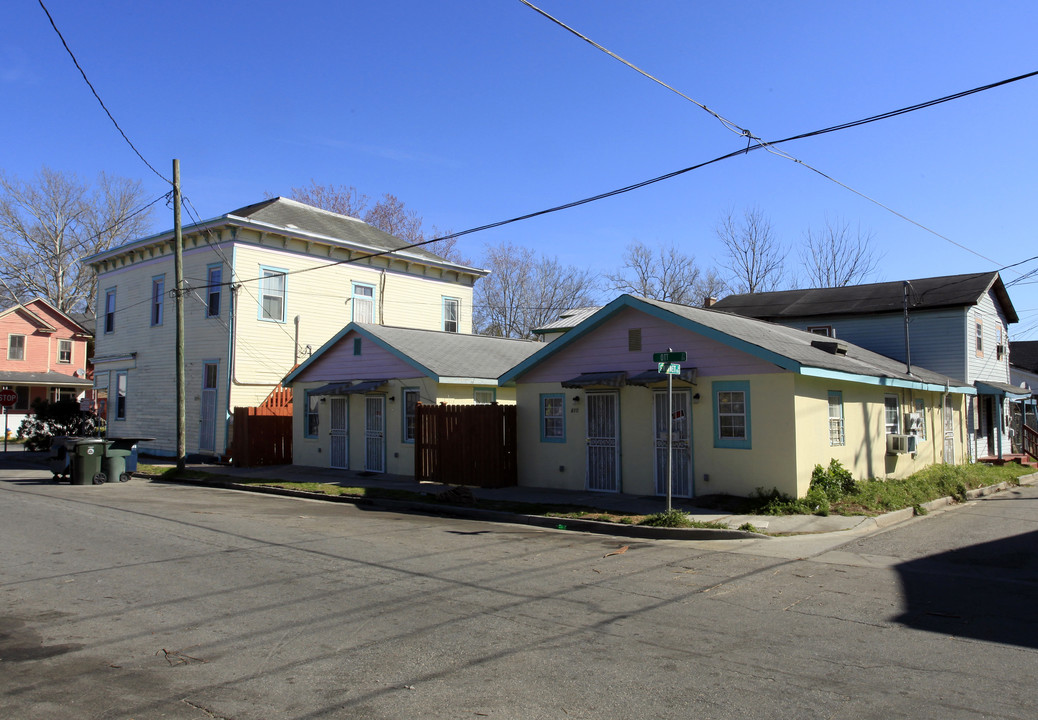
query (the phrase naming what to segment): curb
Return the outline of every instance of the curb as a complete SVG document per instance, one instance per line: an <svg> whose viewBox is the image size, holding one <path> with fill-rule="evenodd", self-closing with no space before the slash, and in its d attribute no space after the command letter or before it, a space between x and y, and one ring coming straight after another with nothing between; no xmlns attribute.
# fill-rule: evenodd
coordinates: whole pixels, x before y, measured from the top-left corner
<svg viewBox="0 0 1038 720"><path fill-rule="evenodd" d="M414 501L356 497L343 495L334 496L276 487L201 479L163 480L162 481L239 491L382 508L389 510L408 511L426 514L503 523L527 525L562 531L575 531L643 539L706 540L755 539L774 539L770 536L741 530L704 528L665 528L629 525L582 519L548 517Z"/></svg>

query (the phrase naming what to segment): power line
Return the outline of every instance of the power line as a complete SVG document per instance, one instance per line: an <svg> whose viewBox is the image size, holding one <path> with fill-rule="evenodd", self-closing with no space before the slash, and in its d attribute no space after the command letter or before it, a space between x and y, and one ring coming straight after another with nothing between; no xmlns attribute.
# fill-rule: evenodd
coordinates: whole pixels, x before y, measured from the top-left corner
<svg viewBox="0 0 1038 720"><path fill-rule="evenodd" d="M742 152L762 147L772 153L796 163L904 220L966 251L994 264L999 263L939 233L881 202L785 152L774 150L773 145L857 126L921 109L1037 75L1037 71L897 110L884 113L860 120L772 142L765 141L696 100L660 80L566 24L525 0L519 1L571 33L649 79L691 102L717 119L729 130L748 139L750 144Z"/></svg>
<svg viewBox="0 0 1038 720"><path fill-rule="evenodd" d="M168 184L173 185L172 181L164 176L150 164L138 150L119 125L90 81L56 24L49 11L42 0L38 0L40 6L46 14L51 25L86 83L108 117L126 142L134 152L149 169Z"/></svg>

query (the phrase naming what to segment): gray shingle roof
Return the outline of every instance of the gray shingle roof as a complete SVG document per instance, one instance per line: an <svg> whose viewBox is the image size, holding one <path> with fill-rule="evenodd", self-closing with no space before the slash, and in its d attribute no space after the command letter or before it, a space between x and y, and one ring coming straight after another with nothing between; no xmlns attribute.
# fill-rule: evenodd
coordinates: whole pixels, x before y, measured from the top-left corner
<svg viewBox="0 0 1038 720"><path fill-rule="evenodd" d="M56 372L14 372L2 371L0 375L0 383L9 384L27 384L72 387L88 388L93 386L93 381Z"/></svg>
<svg viewBox="0 0 1038 720"><path fill-rule="evenodd" d="M368 324L351 323L325 344L286 378L286 384L300 376L305 377L305 370L354 330L371 338L415 366L427 369L432 376L439 378L472 378L493 381L544 346L541 342Z"/></svg>
<svg viewBox="0 0 1038 720"><path fill-rule="evenodd" d="M903 280L832 288L814 288L727 296L713 305L713 309L761 319L776 320L828 315L897 312L903 310L904 290ZM979 299L990 289L994 291L1001 304L1009 322L1018 322L1018 317L997 271L910 280L912 309L927 309L976 305Z"/></svg>
<svg viewBox="0 0 1038 720"><path fill-rule="evenodd" d="M921 383L944 386L967 387L964 382L914 365L909 375L904 363L845 342L837 343L815 334L735 314L626 295L622 295L568 334L548 345L535 357L505 375L504 380L511 380L542 360L563 349L569 342L596 327L607 318L624 307L630 307L649 313L692 331L699 333L788 369L801 372L806 368L842 373L848 375L890 379L905 383ZM839 346L844 353L830 352L835 346Z"/></svg>
<svg viewBox="0 0 1038 720"><path fill-rule="evenodd" d="M1009 343L1010 351L1009 357L1011 365L1032 372L1038 372L1038 341L1014 341Z"/></svg>
<svg viewBox="0 0 1038 720"><path fill-rule="evenodd" d="M287 198L277 197L239 208L216 218L200 223L212 227L227 224L257 223L289 236L319 237L330 242L378 251L394 251L394 255L412 258L417 261L449 266L478 275L488 274L486 270L468 267L448 260L422 247L404 248L411 243L376 228L361 220L321 209ZM99 262L126 251L167 241L172 234L172 230L136 240L83 259L86 264ZM197 226L190 226L184 229L187 233Z"/></svg>
<svg viewBox="0 0 1038 720"><path fill-rule="evenodd" d="M532 341L374 325L359 325L360 328L441 377L496 378L543 347L542 343Z"/></svg>

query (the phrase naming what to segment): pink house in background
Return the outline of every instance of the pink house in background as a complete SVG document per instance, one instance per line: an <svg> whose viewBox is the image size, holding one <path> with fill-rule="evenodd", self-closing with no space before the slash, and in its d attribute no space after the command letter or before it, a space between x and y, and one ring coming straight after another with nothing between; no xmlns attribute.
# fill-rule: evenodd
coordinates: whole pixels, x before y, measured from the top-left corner
<svg viewBox="0 0 1038 720"><path fill-rule="evenodd" d="M31 412L32 402L41 397L52 401L60 399L81 399L86 391L92 389L92 381L87 378L87 348L90 337L89 331L45 300L38 298L0 311L0 336L6 350L0 354L0 387L12 389L19 395L16 404L5 413L7 435L14 435L22 421Z"/></svg>

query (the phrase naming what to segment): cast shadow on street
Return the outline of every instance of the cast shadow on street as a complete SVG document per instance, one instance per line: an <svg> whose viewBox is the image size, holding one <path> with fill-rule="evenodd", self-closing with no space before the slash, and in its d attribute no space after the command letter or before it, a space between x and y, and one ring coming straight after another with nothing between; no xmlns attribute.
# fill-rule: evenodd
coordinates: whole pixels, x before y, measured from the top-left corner
<svg viewBox="0 0 1038 720"><path fill-rule="evenodd" d="M972 639L1038 648L1038 619L1033 610L1038 597L1038 530L995 541L973 545L907 562L896 567L903 585L906 611L894 619L910 628Z"/></svg>

